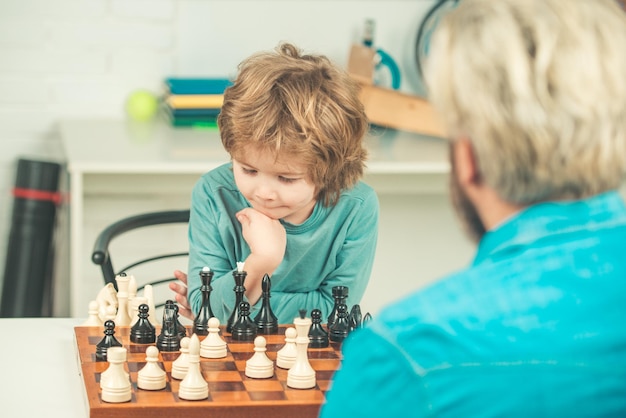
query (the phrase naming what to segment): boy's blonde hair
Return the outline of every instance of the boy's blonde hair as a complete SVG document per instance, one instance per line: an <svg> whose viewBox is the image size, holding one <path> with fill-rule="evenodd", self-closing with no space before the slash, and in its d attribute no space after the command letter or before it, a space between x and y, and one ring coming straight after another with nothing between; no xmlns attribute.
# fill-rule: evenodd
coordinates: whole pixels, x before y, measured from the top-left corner
<svg viewBox="0 0 626 418"><path fill-rule="evenodd" d="M581 198L619 187L623 179L626 159L626 15L613 0L463 0L456 9L445 16L433 38L431 53L426 62L426 76L430 97L444 119L451 138L468 137L472 142L482 176L504 199L517 204L528 204L553 199Z"/></svg>
<svg viewBox="0 0 626 418"><path fill-rule="evenodd" d="M223 145L233 159L237 159L248 146L256 147L297 160L308 168L308 173L316 188L316 198L326 205L335 204L342 190L352 187L363 175L365 161L367 154L363 146L363 139L368 127L364 108L358 97L358 85L343 71L334 66L327 57L319 55L304 55L293 45L286 43L278 46L275 52L265 52L256 54L243 61L239 66L239 72L234 84L225 91L224 102L218 120Z"/></svg>

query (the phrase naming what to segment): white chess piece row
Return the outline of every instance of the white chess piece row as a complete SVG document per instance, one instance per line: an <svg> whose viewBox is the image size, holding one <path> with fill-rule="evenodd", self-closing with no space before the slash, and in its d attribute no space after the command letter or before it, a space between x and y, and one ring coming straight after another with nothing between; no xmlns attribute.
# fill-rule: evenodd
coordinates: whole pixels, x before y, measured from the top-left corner
<svg viewBox="0 0 626 418"><path fill-rule="evenodd" d="M227 356L227 345L220 335L219 322L218 318L210 318L209 323L209 333L201 343L196 334L181 339L181 353L172 364L171 376L175 379L182 380L179 386L179 398L189 400L207 399L209 393L208 384L203 377L200 368L200 357L213 358L222 358ZM309 341L308 334L311 324L310 318L297 318L293 320L297 328L289 327L285 333L285 344L277 353L277 366L288 370L287 386L299 389L309 389L316 385L315 371L308 361L307 349ZM102 390L102 400L108 402L128 402L131 398L131 388L129 376L123 367L127 354L126 347L110 347L106 353L110 365L101 375L100 383ZM158 364L158 348L150 345L146 350L146 364L138 373L137 387L146 390L160 390L166 387L166 373ZM245 375L257 379L271 378L274 374L274 362L267 356L265 336L257 336L254 342L254 355L246 361Z"/></svg>
<svg viewBox="0 0 626 418"><path fill-rule="evenodd" d="M88 314L88 319L81 325L86 326L102 326L105 321L109 319L113 320L117 326L132 326L138 319L138 309L141 304L147 304L149 308L148 312L153 315L150 321L154 324L159 324L160 322L154 313L156 312L153 289L151 285L144 286L143 292L143 296L137 296L137 283L134 276L118 275L116 279L118 290L117 292L112 283L109 283L102 288L94 300L89 303Z"/></svg>

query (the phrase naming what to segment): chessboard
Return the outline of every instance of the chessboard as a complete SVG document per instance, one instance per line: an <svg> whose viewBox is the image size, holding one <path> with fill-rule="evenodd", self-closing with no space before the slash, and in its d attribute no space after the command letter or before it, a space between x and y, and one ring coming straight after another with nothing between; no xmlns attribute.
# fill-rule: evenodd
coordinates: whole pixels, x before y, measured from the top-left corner
<svg viewBox="0 0 626 418"><path fill-rule="evenodd" d="M246 362L254 353L254 342L234 341L222 327L221 335L228 345L227 357L220 359L200 358L201 373L209 385L209 399L193 401L178 398L179 380L171 377L172 362L179 356L180 352L159 352L159 363L167 374L166 389L151 391L137 388L137 373L146 363L145 352L148 345L131 343L129 337L130 327L115 327L115 337L127 350L127 362L125 367L130 376L133 396L129 402L119 403L108 403L101 400L100 374L108 368L109 362L96 360L96 346L104 336L102 327L81 326L75 327L76 351L85 391L86 404L91 418L112 417L139 418L160 416L194 418L199 417L228 418L247 417L317 417L334 373L339 366L341 357L339 344L332 342L330 348L308 348L309 362L316 372L316 386L311 389L294 389L286 386L288 370L275 367L274 377L263 379L248 378L244 373ZM277 351L284 346L286 326L281 326L277 334L264 336L267 341L267 356L275 362ZM157 326L157 336L161 329Z"/></svg>

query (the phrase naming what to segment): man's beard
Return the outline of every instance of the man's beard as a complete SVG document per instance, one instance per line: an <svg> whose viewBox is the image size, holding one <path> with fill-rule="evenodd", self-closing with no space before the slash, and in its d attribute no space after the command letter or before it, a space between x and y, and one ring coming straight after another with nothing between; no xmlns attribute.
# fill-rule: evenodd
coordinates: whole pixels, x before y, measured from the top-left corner
<svg viewBox="0 0 626 418"><path fill-rule="evenodd" d="M478 243L486 233L486 229L477 211L475 206L470 200L458 181L455 162L454 161L452 147L450 150L450 162L451 168L449 184L449 188L452 204L459 219L468 236L474 243Z"/></svg>

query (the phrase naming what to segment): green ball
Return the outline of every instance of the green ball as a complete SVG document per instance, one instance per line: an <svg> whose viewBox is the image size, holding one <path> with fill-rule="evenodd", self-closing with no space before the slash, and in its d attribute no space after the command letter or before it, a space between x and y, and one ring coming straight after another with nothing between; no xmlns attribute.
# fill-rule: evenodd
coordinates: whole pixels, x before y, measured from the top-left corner
<svg viewBox="0 0 626 418"><path fill-rule="evenodd" d="M151 120L156 115L158 108L158 98L152 93L145 90L139 90L130 94L126 102L126 112L132 120L143 122Z"/></svg>

